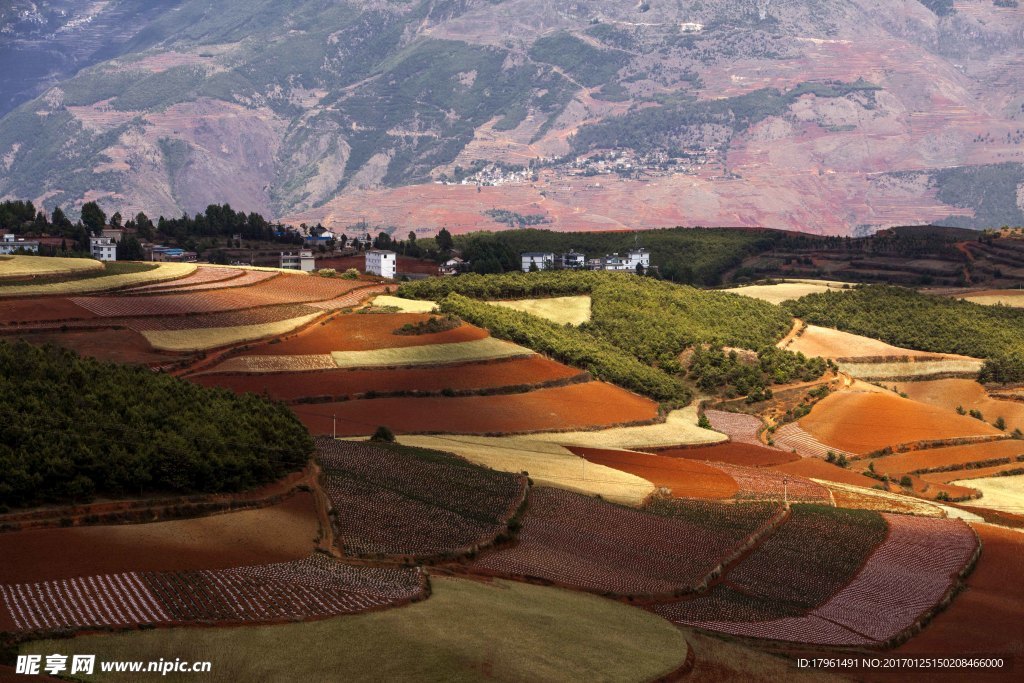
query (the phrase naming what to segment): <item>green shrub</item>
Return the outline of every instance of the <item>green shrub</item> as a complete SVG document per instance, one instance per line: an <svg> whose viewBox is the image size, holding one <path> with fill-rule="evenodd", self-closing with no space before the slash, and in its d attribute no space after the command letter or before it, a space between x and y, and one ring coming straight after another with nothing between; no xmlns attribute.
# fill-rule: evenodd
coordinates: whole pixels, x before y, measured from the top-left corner
<svg viewBox="0 0 1024 683"><path fill-rule="evenodd" d="M371 441L380 442L395 442L395 434L386 426L382 425L378 426L371 438Z"/></svg>

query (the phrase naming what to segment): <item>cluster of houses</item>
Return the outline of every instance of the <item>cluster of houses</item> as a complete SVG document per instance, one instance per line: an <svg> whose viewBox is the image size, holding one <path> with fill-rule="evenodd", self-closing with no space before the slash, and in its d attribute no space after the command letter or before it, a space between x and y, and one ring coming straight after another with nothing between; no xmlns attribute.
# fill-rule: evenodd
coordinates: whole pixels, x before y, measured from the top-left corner
<svg viewBox="0 0 1024 683"><path fill-rule="evenodd" d="M598 258L587 259L585 254L577 252L569 252L561 254L557 254L550 252L525 252L521 254L521 267L523 272L566 269L577 270L593 270L645 272L650 268L650 252L643 248L633 248L624 256L615 253Z"/></svg>
<svg viewBox="0 0 1024 683"><path fill-rule="evenodd" d="M4 234L0 240L0 255L9 255L17 252L38 254L41 240L27 240L12 234ZM111 237L91 237L89 241L91 255L94 259L102 261L117 261L116 244Z"/></svg>

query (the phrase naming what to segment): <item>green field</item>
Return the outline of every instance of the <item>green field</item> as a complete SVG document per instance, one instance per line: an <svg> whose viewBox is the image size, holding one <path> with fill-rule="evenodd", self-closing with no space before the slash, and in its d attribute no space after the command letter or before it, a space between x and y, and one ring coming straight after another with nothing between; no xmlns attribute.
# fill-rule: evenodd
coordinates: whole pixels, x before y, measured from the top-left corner
<svg viewBox="0 0 1024 683"><path fill-rule="evenodd" d="M66 641L42 641L23 645L22 653L96 654L99 660L183 660L212 662L211 674L157 676L164 681L324 681L328 680L521 681L650 681L679 667L686 657L688 647L681 631L650 613L598 597L551 588L502 581L484 582L434 577L431 598L402 608L313 622L278 626L157 630L113 635L89 635ZM107 674L84 678L89 681L128 681L132 675Z"/></svg>

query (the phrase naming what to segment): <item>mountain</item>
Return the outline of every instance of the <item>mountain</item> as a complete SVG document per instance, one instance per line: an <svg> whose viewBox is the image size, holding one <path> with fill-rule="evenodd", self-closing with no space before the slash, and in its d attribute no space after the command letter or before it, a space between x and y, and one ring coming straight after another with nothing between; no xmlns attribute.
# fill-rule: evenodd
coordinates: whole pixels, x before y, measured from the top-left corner
<svg viewBox="0 0 1024 683"><path fill-rule="evenodd" d="M976 228L1024 222L1024 9L1013 0L577 0L142 0L17 2L0 12L0 82L8 102L0 126L0 194L73 209L89 198L111 211L174 215L222 202L286 220L344 226L361 220L432 232L444 224L455 231L536 225L561 230L627 229L673 225L759 225L837 234L865 233L886 225L933 222Z"/></svg>

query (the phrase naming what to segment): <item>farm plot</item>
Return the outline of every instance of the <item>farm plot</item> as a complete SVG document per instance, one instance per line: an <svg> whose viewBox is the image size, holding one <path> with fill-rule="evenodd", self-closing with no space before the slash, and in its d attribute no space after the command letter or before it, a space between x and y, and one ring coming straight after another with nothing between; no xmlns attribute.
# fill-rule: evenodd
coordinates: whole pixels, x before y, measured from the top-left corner
<svg viewBox="0 0 1024 683"><path fill-rule="evenodd" d="M137 524L118 524L22 530L0 534L0 556L7 558L0 565L0 584L63 579L76 576L130 572L216 569L302 559L313 551L318 524L312 493L298 493L273 506L194 518Z"/></svg>
<svg viewBox="0 0 1024 683"><path fill-rule="evenodd" d="M154 268L142 271L54 282L36 285L0 286L0 297L43 296L64 296L97 292L129 287L142 284L169 281L188 276L196 270L196 264L178 263L158 263Z"/></svg>
<svg viewBox="0 0 1024 683"><path fill-rule="evenodd" d="M131 317L153 315L184 315L198 313L210 313L284 304L310 303L332 299L359 287L361 282L289 275L281 275L248 287L234 287L209 291L157 294L144 296L114 297L78 297L72 301L102 317Z"/></svg>
<svg viewBox="0 0 1024 683"><path fill-rule="evenodd" d="M571 296L503 301L491 301L488 303L531 314L561 324L579 325L591 321L591 297L587 295Z"/></svg>
<svg viewBox="0 0 1024 683"><path fill-rule="evenodd" d="M12 335L11 339L17 338L36 345L51 344L74 351L80 355L111 362L144 364L163 363L182 358L155 350L144 336L130 329L71 329L64 331L51 329L46 331L19 333Z"/></svg>
<svg viewBox="0 0 1024 683"><path fill-rule="evenodd" d="M129 572L32 583L0 585L0 594L18 631L44 631L109 626L135 626L143 624L182 624L198 622L269 622L334 616L394 605L425 597L425 575L419 570L350 567L318 553L300 561L228 569L175 572Z"/></svg>
<svg viewBox="0 0 1024 683"><path fill-rule="evenodd" d="M760 441L758 434L764 425L758 416L709 409L704 412L714 430L727 435L731 441L761 446L765 445Z"/></svg>
<svg viewBox="0 0 1024 683"><path fill-rule="evenodd" d="M919 442L962 438L999 436L1003 433L991 426L969 417L959 415L955 412L923 404L886 393L872 393L845 391L831 394L814 406L810 414L799 421L800 427L819 441L833 448L859 454L869 453L890 446Z"/></svg>
<svg viewBox="0 0 1024 683"><path fill-rule="evenodd" d="M790 501L823 502L828 504L831 500L827 489L822 486L802 477L777 472L767 468L749 468L723 463L707 463L707 465L724 473L737 482L738 490L736 494L737 499L772 500L782 500L787 496Z"/></svg>
<svg viewBox="0 0 1024 683"><path fill-rule="evenodd" d="M799 460L799 456L791 453L762 446L738 442L731 442L705 447L695 447L657 450L652 452L660 456L698 461L720 462L747 467L762 467L782 464Z"/></svg>
<svg viewBox="0 0 1024 683"><path fill-rule="evenodd" d="M837 646L883 644L893 640L912 627L947 598L959 575L975 557L978 548L975 535L967 525L959 521L882 514L889 528L888 536L868 558L866 563L850 582L804 616L765 620L728 621L711 615L707 618L683 622L689 625L735 635L773 640Z"/></svg>
<svg viewBox="0 0 1024 683"><path fill-rule="evenodd" d="M105 265L101 262L93 259L16 255L0 258L0 280L7 279L62 275L71 275L102 270Z"/></svg>
<svg viewBox="0 0 1024 683"><path fill-rule="evenodd" d="M576 447L569 447L570 451L591 462L610 467L642 477L657 487L669 489L675 498L724 499L733 497L739 489L735 480L720 471L699 462L644 453Z"/></svg>
<svg viewBox="0 0 1024 683"><path fill-rule="evenodd" d="M929 503L907 496L886 491L824 480L816 480L831 491L837 507L844 508L859 509L931 517L944 517L943 508L936 504Z"/></svg>
<svg viewBox="0 0 1024 683"><path fill-rule="evenodd" d="M776 505L716 504L704 502L660 501L659 514L623 507L559 489L535 488L530 493L517 545L485 554L471 566L473 571L516 577L526 577L605 594L628 595L668 595L688 592L704 584L715 571L744 544L767 530L776 521L781 510Z"/></svg>
<svg viewBox="0 0 1024 683"><path fill-rule="evenodd" d="M39 300L35 298L15 299L5 300L0 309L0 324L11 325L34 323L53 323L54 328L60 321L92 319L96 318L95 314L65 298L50 297L46 299L45 306L41 306Z"/></svg>
<svg viewBox="0 0 1024 683"><path fill-rule="evenodd" d="M653 485L644 479L619 470L588 462L552 441L536 440L526 436L493 437L460 435L438 436L399 436L398 441L403 444L455 453L472 462L503 471L518 473L526 472L535 483L553 486L592 495L600 495L605 499L629 505L641 505L654 490ZM556 438L561 434L549 434L548 438Z"/></svg>
<svg viewBox="0 0 1024 683"><path fill-rule="evenodd" d="M982 499L970 502L972 506L1017 514L1024 512L1024 476L1011 476L993 477L959 480L950 482L954 485L962 486L982 491Z"/></svg>
<svg viewBox="0 0 1024 683"><path fill-rule="evenodd" d="M771 466L771 470L788 475L794 475L809 479L822 480L869 488L878 485L877 481L857 472L817 458L801 458L792 462Z"/></svg>
<svg viewBox="0 0 1024 683"><path fill-rule="evenodd" d="M526 476L485 469L447 453L398 446L318 439L318 458L323 468L327 493L336 512L334 523L337 544L345 554L357 556L413 556L421 558L466 553L488 544L507 529L510 520L525 499L527 485Z"/></svg>
<svg viewBox="0 0 1024 683"><path fill-rule="evenodd" d="M127 319L123 322L130 328L141 332L156 331L195 330L200 329L247 326L273 323L318 313L319 309L303 304L290 304L235 311L205 314Z"/></svg>
<svg viewBox="0 0 1024 683"><path fill-rule="evenodd" d="M290 373L286 372L260 375L242 374L204 374L193 377L194 381L205 386L217 386L230 389L238 393L265 393L273 398L284 401L296 401L300 399L318 397L340 400L360 395L419 392L434 393L443 392L484 391L562 382L588 377L575 369L536 355L531 357L440 368L412 368L329 370L318 372Z"/></svg>
<svg viewBox="0 0 1024 683"><path fill-rule="evenodd" d="M774 441L777 447L805 456L826 458L830 452L837 456L842 455L849 457L852 453L823 444L810 434L802 429L798 423L794 422L784 425L776 430L773 436Z"/></svg>
<svg viewBox="0 0 1024 683"><path fill-rule="evenodd" d="M437 302L408 299L384 294L376 297L372 301L374 306L383 307L392 307L397 309L403 313L418 313L422 314L435 312L437 309Z"/></svg>
<svg viewBox="0 0 1024 683"><path fill-rule="evenodd" d="M733 288L724 290L725 291L766 301L775 304L779 304L786 300L798 299L806 295L825 292L834 289L840 289L851 286L847 283L828 281L809 281L785 282L768 285L753 285Z"/></svg>
<svg viewBox="0 0 1024 683"><path fill-rule="evenodd" d="M333 298L320 301L312 301L308 303L309 306L317 308L321 310L330 311L342 310L356 306L368 298L382 293L391 291L391 286L385 285L369 285L356 288Z"/></svg>
<svg viewBox="0 0 1024 683"><path fill-rule="evenodd" d="M201 351L289 333L307 324L322 314L318 311L300 317L266 323L226 327L202 328L183 330L150 330L142 333L153 348L168 351Z"/></svg>
<svg viewBox="0 0 1024 683"><path fill-rule="evenodd" d="M228 277L214 278L208 274L203 281L177 282L168 285L168 290L174 293L185 292L193 292L238 287L246 287L267 281L281 274L273 272L249 271L222 271L232 275ZM139 289L132 289L131 294L147 293ZM205 269L209 271L218 272L212 269Z"/></svg>
<svg viewBox="0 0 1024 683"><path fill-rule="evenodd" d="M1015 307L1024 307L1024 291L1017 289L1011 289L1009 290L987 290L979 291L956 297L964 300L983 305L1001 305Z"/></svg>
<svg viewBox="0 0 1024 683"><path fill-rule="evenodd" d="M696 625L704 621L757 621L799 616L820 605L851 581L866 559L886 537L887 525L878 513L861 510L845 510L813 505L795 505L789 518L776 532L769 536L746 557L726 573L724 580L705 595L659 607L655 611L675 622Z"/></svg>
<svg viewBox="0 0 1024 683"><path fill-rule="evenodd" d="M1015 429L1024 429L1024 402L997 399L990 396L982 385L971 379L942 379L936 380L897 383L893 388L898 392L905 393L910 399L926 404L948 409L955 410L959 407L967 411L976 410L980 412L984 420L991 423L1002 417L1006 423L1007 431L1011 432Z"/></svg>
<svg viewBox="0 0 1024 683"><path fill-rule="evenodd" d="M598 382L542 389L523 394L472 396L405 398L386 398L292 406L293 411L314 434L332 433L332 416L337 415L337 434L344 436L370 435L380 425L386 425L397 433L505 434L602 427L625 423L656 420L658 413L657 404L611 385Z"/></svg>
<svg viewBox="0 0 1024 683"><path fill-rule="evenodd" d="M904 381L910 379L921 379L941 377L975 377L982 368L983 361L972 359L949 359L929 357L921 357L895 361L877 362L860 362L838 361L838 366L841 371L857 378L870 381Z"/></svg>
<svg viewBox="0 0 1024 683"><path fill-rule="evenodd" d="M359 351L335 351L330 354L338 368L387 367L448 364L531 356L534 352L527 348L508 342L488 337L484 337L471 341L390 348L381 348Z"/></svg>
<svg viewBox="0 0 1024 683"><path fill-rule="evenodd" d="M963 356L931 353L891 345L879 340L830 328L809 324L800 335L787 342L785 348L794 352L800 352L809 357L819 357L844 360L854 362L883 358L930 358L956 360L978 360Z"/></svg>
<svg viewBox="0 0 1024 683"><path fill-rule="evenodd" d="M200 373L200 376L215 373L289 373L338 369L330 354L319 355L281 356L242 356L230 358L215 366L211 370Z"/></svg>
<svg viewBox="0 0 1024 683"><path fill-rule="evenodd" d="M917 450L871 459L874 469L878 474L896 476L906 473L913 474L921 474L929 472L947 472L952 474L951 479L958 478L955 473L980 467L1016 463L1024 469L1024 441L1009 439L1005 440L939 448Z"/></svg>
<svg viewBox="0 0 1024 683"><path fill-rule="evenodd" d="M428 321L432 316L417 314L357 314L340 315L325 323L274 344L265 344L252 348L246 355L288 355L321 354L339 351L371 351L380 349L445 344L481 340L489 336L486 330L463 324L453 329L438 333L414 335L399 335L393 333L405 325L413 325Z"/></svg>
<svg viewBox="0 0 1024 683"><path fill-rule="evenodd" d="M694 404L685 408L671 411L663 422L640 426L616 427L608 429L546 434L524 435L525 440L553 441L563 445L569 445L585 447L636 450L692 444L710 444L719 443L727 439L724 435L697 426L697 409Z"/></svg>
<svg viewBox="0 0 1024 683"><path fill-rule="evenodd" d="M226 281L237 278L244 273L240 270L213 268L200 266L191 275L166 283L143 285L125 290L125 292L131 294L162 291L170 289L177 290L195 285Z"/></svg>

